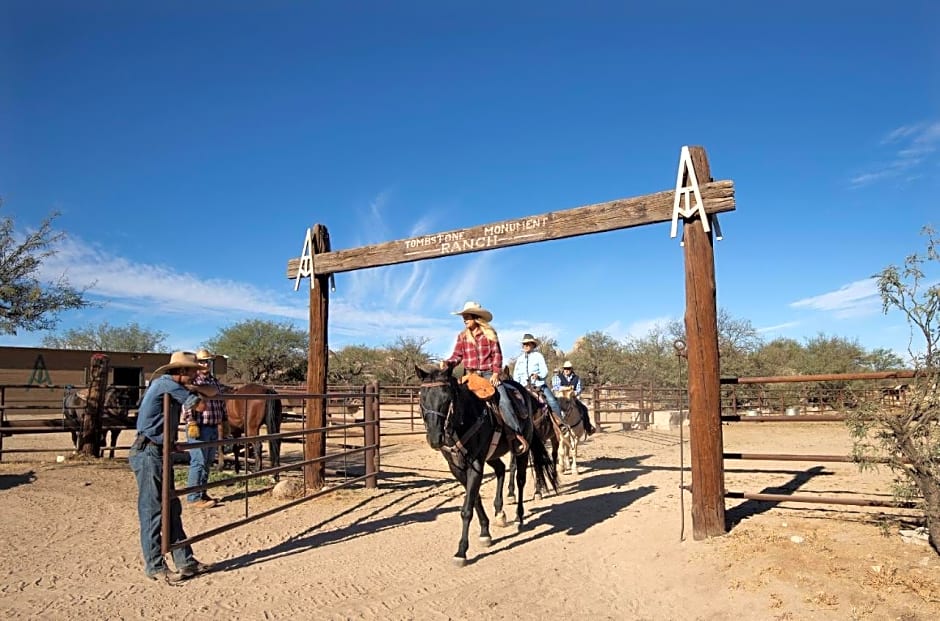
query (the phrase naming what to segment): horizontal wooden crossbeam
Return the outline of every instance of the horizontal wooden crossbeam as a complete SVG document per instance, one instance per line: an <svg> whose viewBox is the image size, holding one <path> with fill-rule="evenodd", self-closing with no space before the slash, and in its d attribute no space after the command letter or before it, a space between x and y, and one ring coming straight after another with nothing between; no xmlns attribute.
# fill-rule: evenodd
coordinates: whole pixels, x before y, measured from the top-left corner
<svg viewBox="0 0 940 621"><path fill-rule="evenodd" d="M637 197L621 199L479 226L314 255L312 270L314 276L350 271L358 269L410 262L543 241L566 238L668 221L672 220L675 191L670 190ZM714 214L735 210L734 185L730 179L702 184L701 191L706 214ZM289 259L286 276L294 280L301 265L301 257Z"/></svg>

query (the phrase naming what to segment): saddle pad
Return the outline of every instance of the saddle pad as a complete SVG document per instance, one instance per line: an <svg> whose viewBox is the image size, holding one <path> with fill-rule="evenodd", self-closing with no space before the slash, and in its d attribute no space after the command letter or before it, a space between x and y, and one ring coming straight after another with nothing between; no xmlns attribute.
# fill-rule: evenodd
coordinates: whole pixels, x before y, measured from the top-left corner
<svg viewBox="0 0 940 621"><path fill-rule="evenodd" d="M491 399L495 393L495 389L489 380L475 373L470 373L462 377L460 381L467 384L468 388L479 398L485 400Z"/></svg>

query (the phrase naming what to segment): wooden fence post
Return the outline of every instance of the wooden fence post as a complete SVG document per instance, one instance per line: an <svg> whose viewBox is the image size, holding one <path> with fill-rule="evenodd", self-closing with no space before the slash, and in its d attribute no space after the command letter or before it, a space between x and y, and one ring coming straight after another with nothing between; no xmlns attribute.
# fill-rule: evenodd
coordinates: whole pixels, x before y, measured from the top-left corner
<svg viewBox="0 0 940 621"><path fill-rule="evenodd" d="M364 453L364 461L366 478L364 486L368 489L375 489L377 485L377 444L379 436L377 425L378 419L377 415L379 399L379 388L377 382L373 382L365 386L365 392L363 406L364 421L365 425L364 432L364 443L366 447Z"/></svg>

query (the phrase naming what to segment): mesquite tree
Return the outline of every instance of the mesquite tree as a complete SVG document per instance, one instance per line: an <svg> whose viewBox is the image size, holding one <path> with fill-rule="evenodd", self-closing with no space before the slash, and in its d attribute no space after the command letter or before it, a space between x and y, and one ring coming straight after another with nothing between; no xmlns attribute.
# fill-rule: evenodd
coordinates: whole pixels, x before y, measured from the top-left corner
<svg viewBox="0 0 940 621"><path fill-rule="evenodd" d="M904 398L894 408L881 403L871 403L857 411L850 421L855 437L855 454L863 468L867 458L878 454L888 458L888 466L896 475L895 493L898 497L914 501L923 509L930 543L934 550L940 555L940 348L940 285L935 275L929 277L925 271L929 268L940 268L940 241L932 228L926 226L927 247L925 255L913 254L905 260L903 268L888 266L877 277L877 284L883 303L884 312L900 311L906 319L911 331L909 351L916 375L906 388Z"/></svg>

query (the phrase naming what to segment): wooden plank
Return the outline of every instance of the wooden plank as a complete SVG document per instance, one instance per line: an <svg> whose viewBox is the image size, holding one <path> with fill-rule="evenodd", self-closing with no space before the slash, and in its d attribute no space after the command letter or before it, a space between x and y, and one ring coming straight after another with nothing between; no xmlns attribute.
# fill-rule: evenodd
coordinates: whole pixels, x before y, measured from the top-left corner
<svg viewBox="0 0 940 621"><path fill-rule="evenodd" d="M566 238L663 222L672 221L674 189L637 197L622 199L527 217L512 219L485 225L338 251L314 254L313 263L314 276L469 253L542 241ZM701 184L705 211L710 214L735 210L734 185L730 179ZM302 259L297 257L289 260L286 274L288 278L295 279Z"/></svg>

